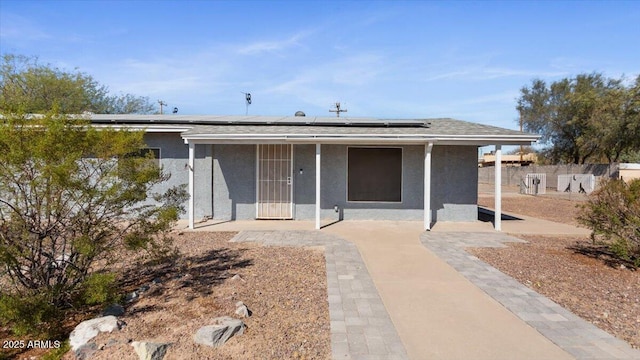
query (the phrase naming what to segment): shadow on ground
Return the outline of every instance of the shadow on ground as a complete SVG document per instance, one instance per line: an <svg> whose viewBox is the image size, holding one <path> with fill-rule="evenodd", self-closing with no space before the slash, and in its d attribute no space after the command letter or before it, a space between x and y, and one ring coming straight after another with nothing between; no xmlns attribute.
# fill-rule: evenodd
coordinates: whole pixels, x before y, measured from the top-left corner
<svg viewBox="0 0 640 360"><path fill-rule="evenodd" d="M119 287L128 293L142 290L146 296L158 296L163 294L165 287L152 285L157 284L162 284L176 278L180 284L172 289L190 288L194 293L201 295L208 295L212 293L212 288L233 275L233 269L243 268L254 265L252 260L243 258L243 250L222 248L209 250L200 254L188 256L180 254L176 259L159 264L148 262L129 267L122 275Z"/></svg>
<svg viewBox="0 0 640 360"><path fill-rule="evenodd" d="M615 268L619 268L623 265L628 268L634 271L639 268L633 263L633 261L622 259L616 254L610 250L608 246L604 245L594 244L579 243L575 245L566 248L573 251L576 253L601 261L608 266Z"/></svg>
<svg viewBox="0 0 640 360"><path fill-rule="evenodd" d="M495 211L478 206L478 219L479 221L488 222L492 222L492 224L495 220ZM502 213L500 218L504 221L520 220L524 220L523 219L513 216Z"/></svg>

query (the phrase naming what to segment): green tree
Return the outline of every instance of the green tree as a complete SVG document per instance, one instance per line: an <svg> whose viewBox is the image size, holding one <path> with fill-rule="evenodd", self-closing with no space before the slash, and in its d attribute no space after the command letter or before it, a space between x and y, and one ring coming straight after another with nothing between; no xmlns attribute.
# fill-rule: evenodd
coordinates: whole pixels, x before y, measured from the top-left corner
<svg viewBox="0 0 640 360"><path fill-rule="evenodd" d="M51 66L38 63L37 59L19 55L7 54L2 57L2 63L0 67L0 110L12 112L43 113L50 111L56 106L61 113L76 114L87 112L110 114L123 113L152 113L154 108L146 97L140 97L130 94L110 95L107 87L100 84L89 75L78 71L68 72Z"/></svg>
<svg viewBox="0 0 640 360"><path fill-rule="evenodd" d="M530 86L522 88L517 108L521 115L525 130L542 134L542 142L549 145L543 152L555 162L569 162L581 164L589 160L617 161L624 153L638 149L638 141L633 137L638 135L637 98L638 79L634 87L625 87L622 80L605 78L601 73L579 74L573 78L566 78L547 85L543 80L534 80Z"/></svg>
<svg viewBox="0 0 640 360"><path fill-rule="evenodd" d="M640 266L640 179L635 179L627 183L622 180L611 179L602 182L597 190L590 194L589 199L582 207L578 220L592 230L592 240L601 241L618 257L632 263L636 266Z"/></svg>
<svg viewBox="0 0 640 360"><path fill-rule="evenodd" d="M96 264L109 264L122 249L141 250L162 253L169 250L170 240L168 234L183 209L181 205L187 197L184 188L173 188L163 194L150 195L154 187L169 177L151 160L130 155L145 147L142 132L93 127L83 118L62 115L54 111L42 116L5 113L0 120L0 284L0 322L11 322L17 329L28 330L52 318L70 304L97 303L108 300L115 276Z"/></svg>

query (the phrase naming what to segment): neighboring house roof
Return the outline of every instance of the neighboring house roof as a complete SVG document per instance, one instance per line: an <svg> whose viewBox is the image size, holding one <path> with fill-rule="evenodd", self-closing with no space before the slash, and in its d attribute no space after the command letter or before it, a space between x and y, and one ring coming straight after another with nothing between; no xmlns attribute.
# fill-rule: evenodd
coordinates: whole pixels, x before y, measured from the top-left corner
<svg viewBox="0 0 640 360"><path fill-rule="evenodd" d="M529 144L538 140L540 136L503 128L447 118L427 119L387 119L336 117L310 117L242 116L141 115L91 115L91 121L96 124L144 128L150 131L158 131L162 128L181 132L184 139L189 142L200 143L227 142L231 143L282 142L313 143L390 143L423 144L428 141L440 144L481 145L499 144L510 145Z"/></svg>

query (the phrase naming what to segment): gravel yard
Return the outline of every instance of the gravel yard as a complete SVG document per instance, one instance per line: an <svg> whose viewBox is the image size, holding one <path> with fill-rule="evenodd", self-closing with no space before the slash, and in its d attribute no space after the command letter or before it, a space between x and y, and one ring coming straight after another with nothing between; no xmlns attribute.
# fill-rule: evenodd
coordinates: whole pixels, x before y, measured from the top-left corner
<svg viewBox="0 0 640 360"><path fill-rule="evenodd" d="M629 342L634 348L640 348L640 271L635 270L628 264L613 260L602 248L592 245L590 239L582 237L517 235L529 243L512 243L502 249L489 248L469 249L471 253L529 287L553 300L588 321L619 338ZM553 198L513 195L502 199L503 211L546 219L575 225L576 206L579 202ZM492 198L482 197L478 200L480 205L492 207Z"/></svg>
<svg viewBox="0 0 640 360"><path fill-rule="evenodd" d="M325 263L323 250L286 247L267 247L250 243L228 243L235 234L230 232L184 232L175 236L175 244L182 254L174 266L153 266L133 267L133 257L123 255L120 265L127 293L149 285L137 300L126 306L126 314L118 318L127 324L121 331L97 336L94 340L99 349L91 359L139 359L129 341L171 342L165 359L329 359L331 351ZM252 312L252 316L244 319L246 327L244 334L234 336L222 347L216 349L194 343L193 336L199 328L210 324L211 319L222 316L238 317L235 313L237 301L243 301ZM27 359L40 357L44 351L32 350L21 353L13 352L6 356ZM80 321L97 315L93 314L79 314L67 324L69 331ZM7 330L0 329L0 337L13 338ZM68 351L64 359L76 359L75 355ZM0 359L5 358L0 350Z"/></svg>
<svg viewBox="0 0 640 360"><path fill-rule="evenodd" d="M127 313L122 318L128 325L120 332L110 336L102 335L97 339L97 343L115 339L123 344L111 347L95 359L138 359L132 348L126 342L130 339L173 343L164 359L328 359L330 355L330 341L325 262L322 250L263 246L245 243L239 244L227 242L235 233L186 232L176 236L176 244L184 256L176 270L157 268L137 277L131 288L142 285L161 275L162 281L150 295L143 294L140 299L127 309ZM243 319L247 327L242 335L234 337L222 347L215 349L193 343L193 334L213 318L221 316L238 317L234 314L238 300L244 302L253 313L251 317Z"/></svg>

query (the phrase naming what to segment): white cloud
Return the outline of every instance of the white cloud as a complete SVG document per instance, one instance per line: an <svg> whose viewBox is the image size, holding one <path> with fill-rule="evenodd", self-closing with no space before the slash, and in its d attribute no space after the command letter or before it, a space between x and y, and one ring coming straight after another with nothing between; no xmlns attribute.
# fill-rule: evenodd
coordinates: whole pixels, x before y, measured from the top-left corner
<svg viewBox="0 0 640 360"><path fill-rule="evenodd" d="M274 40L260 41L238 46L234 49L236 53L244 55L259 55L266 52L278 52L293 47L297 47L301 46L301 40L308 36L310 32L300 32L287 38L279 40Z"/></svg>
<svg viewBox="0 0 640 360"><path fill-rule="evenodd" d="M470 66L462 67L462 68L432 75L428 75L422 80L429 82L443 80L461 80L474 81L491 80L510 77L524 77L528 78L537 77L554 77L567 75L567 71L558 71L536 70L520 69L500 67Z"/></svg>
<svg viewBox="0 0 640 360"><path fill-rule="evenodd" d="M53 38L50 34L44 31L39 25L24 17L10 13L5 13L1 15L0 28L0 37L2 38L23 41L43 40Z"/></svg>

